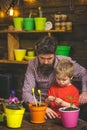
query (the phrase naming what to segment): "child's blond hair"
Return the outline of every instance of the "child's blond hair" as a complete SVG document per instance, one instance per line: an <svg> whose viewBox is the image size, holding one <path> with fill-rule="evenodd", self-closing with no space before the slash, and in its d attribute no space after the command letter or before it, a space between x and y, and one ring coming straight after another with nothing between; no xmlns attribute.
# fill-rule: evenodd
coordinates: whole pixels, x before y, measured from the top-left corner
<svg viewBox="0 0 87 130"><path fill-rule="evenodd" d="M56 75L59 76L69 76L67 77L72 78L73 77L74 69L73 63L66 59L63 59L59 61L56 67Z"/></svg>

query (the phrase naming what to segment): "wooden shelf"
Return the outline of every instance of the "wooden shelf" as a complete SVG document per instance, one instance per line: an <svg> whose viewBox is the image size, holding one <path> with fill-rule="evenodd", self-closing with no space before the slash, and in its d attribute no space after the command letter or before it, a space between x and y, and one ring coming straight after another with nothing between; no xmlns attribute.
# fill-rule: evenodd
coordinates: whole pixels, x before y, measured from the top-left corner
<svg viewBox="0 0 87 130"><path fill-rule="evenodd" d="M73 31L69 31L57 30L49 30L37 31L35 30L31 31L27 31L21 30L23 31L18 31L12 30L14 31L4 30L0 30L0 33L59 33L57 32L61 33L64 32L62 33L71 32Z"/></svg>
<svg viewBox="0 0 87 130"><path fill-rule="evenodd" d="M4 60L0 60L0 63L9 64L28 64L29 61L20 61L12 60L14 61L10 60L6 60L2 59Z"/></svg>

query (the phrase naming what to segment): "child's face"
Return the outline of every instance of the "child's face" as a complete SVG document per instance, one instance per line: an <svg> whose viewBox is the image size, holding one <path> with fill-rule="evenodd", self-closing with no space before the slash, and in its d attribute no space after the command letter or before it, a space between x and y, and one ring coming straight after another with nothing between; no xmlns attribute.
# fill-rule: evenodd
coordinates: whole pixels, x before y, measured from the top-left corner
<svg viewBox="0 0 87 130"><path fill-rule="evenodd" d="M71 79L67 76L60 76L56 75L56 80L58 84L62 87L68 85L70 85L70 81Z"/></svg>

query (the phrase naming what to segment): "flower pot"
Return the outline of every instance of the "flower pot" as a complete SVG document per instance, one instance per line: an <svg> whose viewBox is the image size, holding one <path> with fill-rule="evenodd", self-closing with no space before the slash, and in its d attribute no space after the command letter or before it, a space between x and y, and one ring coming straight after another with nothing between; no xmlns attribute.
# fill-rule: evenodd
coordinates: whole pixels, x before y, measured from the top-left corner
<svg viewBox="0 0 87 130"><path fill-rule="evenodd" d="M0 113L0 122L4 122L5 113L4 115L4 113Z"/></svg>
<svg viewBox="0 0 87 130"><path fill-rule="evenodd" d="M36 17L38 18L34 18L35 22L35 30L45 30L45 25L47 18L43 17Z"/></svg>
<svg viewBox="0 0 87 130"><path fill-rule="evenodd" d="M70 46L57 46L56 51L56 55L58 55L69 56L70 48Z"/></svg>
<svg viewBox="0 0 87 130"><path fill-rule="evenodd" d="M23 116L25 111L25 108L20 108L22 109L17 110L6 108L5 109L6 116L7 126L10 128L20 128L22 123Z"/></svg>
<svg viewBox="0 0 87 130"><path fill-rule="evenodd" d="M15 49L14 52L14 54L16 61L22 61L24 58L26 54L26 49Z"/></svg>
<svg viewBox="0 0 87 130"><path fill-rule="evenodd" d="M15 30L21 31L23 28L23 18L21 17L15 17L17 18L13 18L13 21Z"/></svg>
<svg viewBox="0 0 87 130"><path fill-rule="evenodd" d="M24 30L26 31L30 30L34 30L34 18L24 18Z"/></svg>
<svg viewBox="0 0 87 130"><path fill-rule="evenodd" d="M65 128L72 128L76 127L78 123L79 113L80 109L79 108L76 110L69 111L67 110L66 112L65 108L67 107L62 107L64 108L59 108L59 110L61 114L61 119L62 123Z"/></svg>
<svg viewBox="0 0 87 130"><path fill-rule="evenodd" d="M47 106L46 103L42 103L42 105L40 106L35 106L35 103L31 103L30 105L29 103L29 107L31 120L32 123L44 123L45 121L45 114Z"/></svg>

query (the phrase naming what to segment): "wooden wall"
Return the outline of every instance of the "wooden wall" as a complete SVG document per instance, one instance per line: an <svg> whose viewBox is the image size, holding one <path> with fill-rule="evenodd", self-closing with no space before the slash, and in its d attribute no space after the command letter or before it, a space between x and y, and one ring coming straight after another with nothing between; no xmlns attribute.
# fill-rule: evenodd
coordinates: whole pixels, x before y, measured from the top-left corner
<svg viewBox="0 0 87 130"><path fill-rule="evenodd" d="M79 63L83 66L87 68L87 1L85 0L71 0L74 3L70 3L70 0L38 0L36 2L32 3L26 2L22 0L20 0L19 6L16 2L17 5L14 7L20 11L20 15L18 16L24 17L28 17L30 10L33 10L33 15L31 16L35 17L38 16L38 7L41 6L43 11L43 16L46 16L48 21L50 20L54 25L54 14L57 12L66 13L68 16L68 20L73 22L73 29L71 33L61 33L51 34L53 35L57 38L58 42L58 44L63 45L70 45L71 47L71 51L70 56ZM0 64L0 72L3 73L10 73L16 77L15 79L16 85L14 85L18 91L19 95L21 95L21 89L23 85L24 77L27 65L23 65L5 64ZM31 35L27 37L28 36L24 36L20 35L20 45L22 48L26 46L26 48L29 48L31 43L32 44L35 43L40 37L41 35L45 35L43 34L37 34L39 35L35 35L32 37ZM5 15L5 18L0 18L0 30L3 29L7 29L9 25L13 24L13 17L9 17L8 15ZM1 55L2 57L6 57L7 53L3 56L3 52L7 51L6 39L3 38L3 35L0 34L1 41L0 39ZM9 5L9 0L0 0L0 4L2 8L2 9L6 10ZM5 4L6 2L6 6ZM29 41L30 39L30 43ZM4 44L4 48L3 46Z"/></svg>

